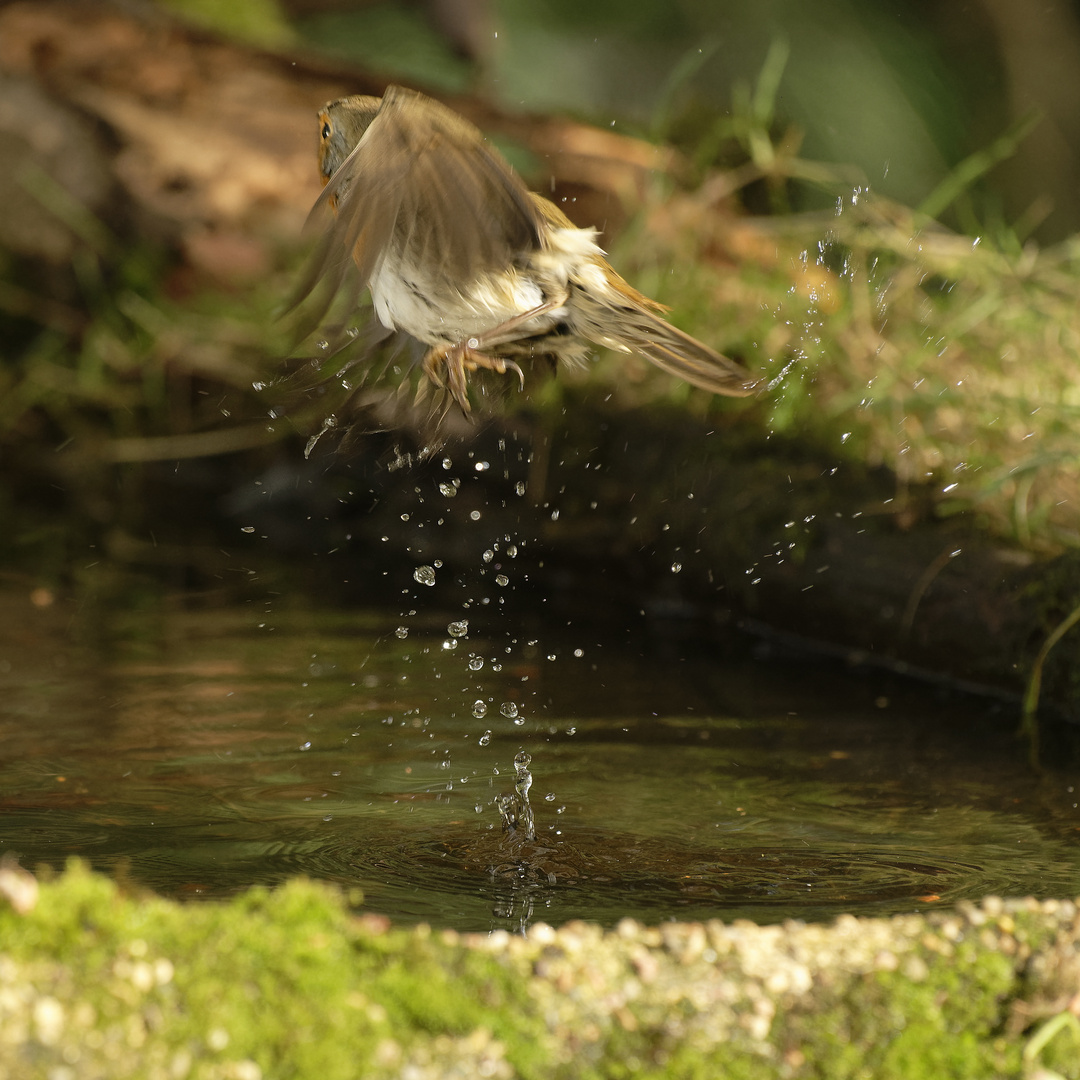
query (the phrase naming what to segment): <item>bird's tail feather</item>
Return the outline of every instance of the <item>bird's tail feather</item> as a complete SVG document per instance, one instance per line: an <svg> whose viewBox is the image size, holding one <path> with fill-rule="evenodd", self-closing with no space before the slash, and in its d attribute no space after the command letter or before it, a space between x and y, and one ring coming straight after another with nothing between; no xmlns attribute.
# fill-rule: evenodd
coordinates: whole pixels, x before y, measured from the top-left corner
<svg viewBox="0 0 1080 1080"><path fill-rule="evenodd" d="M616 311L605 315L598 311L585 321L593 323L598 333L590 333L588 327L582 327L585 335L607 346L639 354L662 370L710 392L727 396L739 397L751 395L760 384L745 368L667 322L644 296L639 303L631 288L626 287L625 294L620 288L618 299L609 303ZM612 326L619 327L616 333L611 332Z"/></svg>

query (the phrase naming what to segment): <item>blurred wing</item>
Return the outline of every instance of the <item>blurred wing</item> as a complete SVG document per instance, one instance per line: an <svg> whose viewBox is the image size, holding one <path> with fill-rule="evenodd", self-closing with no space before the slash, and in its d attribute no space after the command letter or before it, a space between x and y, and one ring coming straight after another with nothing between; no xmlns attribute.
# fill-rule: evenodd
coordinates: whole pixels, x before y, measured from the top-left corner
<svg viewBox="0 0 1080 1080"><path fill-rule="evenodd" d="M479 131L451 110L421 94L391 86L382 99L382 107L359 142L329 181L309 216L307 229L321 234L314 255L296 289L291 308L311 295L304 322L317 324L350 274L350 262L358 269L358 290L365 288L392 243L410 265L423 267L428 280L469 281L484 271L507 265L520 252L539 246L540 217L526 187L500 155L485 143Z"/></svg>
<svg viewBox="0 0 1080 1080"><path fill-rule="evenodd" d="M372 129L385 124L393 129L407 164L402 186L398 234L403 240L409 261L430 267L432 273L456 280L470 280L480 272L506 267L519 253L539 247L541 220L527 188L501 155L484 140L479 130L450 109L422 95L391 86Z"/></svg>

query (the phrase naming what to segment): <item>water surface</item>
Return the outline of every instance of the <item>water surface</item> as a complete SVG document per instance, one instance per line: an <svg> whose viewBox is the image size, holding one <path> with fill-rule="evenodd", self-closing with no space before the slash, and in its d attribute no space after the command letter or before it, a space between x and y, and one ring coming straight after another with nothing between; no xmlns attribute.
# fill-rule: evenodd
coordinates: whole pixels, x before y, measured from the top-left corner
<svg viewBox="0 0 1080 1080"><path fill-rule="evenodd" d="M626 914L651 922L674 918L822 919L839 913L890 914L992 893L1072 896L1080 892L1080 814L1067 776L1030 770L1013 735L1015 719L988 705L810 663L755 658L750 650L659 648L648 640L604 642L572 630L537 624L525 637L452 612L403 617L394 613L200 606L182 597L149 611L93 616L55 604L39 610L15 594L0 598L0 851L17 854L25 865L61 865L70 854L171 896L214 897L300 873L362 888L366 906L400 920L481 930L584 917L610 925ZM513 756L531 753L537 840L505 835L494 799L514 786Z"/></svg>

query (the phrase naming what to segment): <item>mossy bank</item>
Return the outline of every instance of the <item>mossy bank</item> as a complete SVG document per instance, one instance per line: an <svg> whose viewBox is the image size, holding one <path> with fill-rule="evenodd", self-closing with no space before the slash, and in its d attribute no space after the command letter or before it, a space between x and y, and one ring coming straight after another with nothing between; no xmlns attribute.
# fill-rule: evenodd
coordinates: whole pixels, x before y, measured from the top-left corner
<svg viewBox="0 0 1080 1080"><path fill-rule="evenodd" d="M832 925L671 924L650 928L626 919L612 932L576 922L557 930L539 923L524 937L397 929L326 886L298 879L275 891L254 889L226 903L187 904L126 894L113 882L72 863L62 876L39 883L9 864L0 873L0 1076L19 1080L173 1078L504 1077L783 1077L874 1078L1079 1076L1080 1038L1074 1013L1080 979L1080 916L1073 902L987 899L980 905L884 920L843 917Z"/></svg>

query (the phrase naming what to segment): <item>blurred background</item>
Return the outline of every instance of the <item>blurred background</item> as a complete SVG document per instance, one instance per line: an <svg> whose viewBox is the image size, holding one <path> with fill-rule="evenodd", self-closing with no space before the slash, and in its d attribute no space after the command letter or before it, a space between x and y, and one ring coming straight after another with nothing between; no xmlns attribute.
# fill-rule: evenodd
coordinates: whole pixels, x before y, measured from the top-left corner
<svg viewBox="0 0 1080 1080"><path fill-rule="evenodd" d="M728 165L732 151L724 126L763 100L752 100L762 74L775 83L774 126L800 142L803 157L858 167L869 187L915 208L928 199L945 177L969 156L984 151L1026 118L1037 118L1019 153L996 163L953 208L950 224L973 232L1004 222L1045 242L1062 238L1080 227L1080 21L1076 2L1024 0L827 0L809 5L798 0L508 0L248 0L228 5L209 0L169 0L170 7L259 36L270 44L301 41L404 81L442 91L475 90L507 108L562 113L675 143Z"/></svg>

